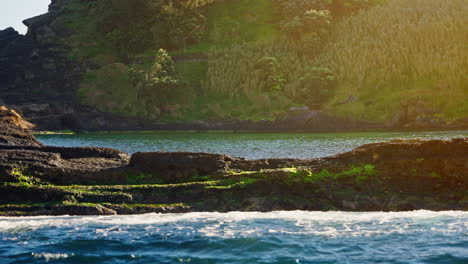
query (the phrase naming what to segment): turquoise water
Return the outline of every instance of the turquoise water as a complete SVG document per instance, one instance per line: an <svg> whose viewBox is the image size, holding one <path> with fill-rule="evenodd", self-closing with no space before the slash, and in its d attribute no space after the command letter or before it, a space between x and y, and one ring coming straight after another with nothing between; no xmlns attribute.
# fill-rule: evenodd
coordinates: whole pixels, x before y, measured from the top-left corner
<svg viewBox="0 0 468 264"><path fill-rule="evenodd" d="M315 263L411 263L468 264L468 212L441 212L421 211L398 213L378 213L318 212L293 211L289 212L251 213L195 213L162 215L152 214L128 216L74 217L56 217L0 218L0 263L160 263L233 264L272 263L280 264Z"/></svg>
<svg viewBox="0 0 468 264"><path fill-rule="evenodd" d="M362 264L384 263L413 264L428 263L447 264L468 263L468 212L442 212L420 211L398 213L378 212L368 213L291 211L293 212L247 213L236 212L226 213L150 214L129 216L43 217L0 218L0 263L154 263L243 264L351 263ZM249 158L287 157L296 158L311 158L331 155L350 150L363 144L399 138L441 139L468 136L466 131L451 132L397 133L343 133L321 134L179 134L109 135L56 135L38 136L41 141L49 145L68 146L100 146L120 149L132 153L139 151L189 151L222 153Z"/></svg>
<svg viewBox="0 0 468 264"><path fill-rule="evenodd" d="M468 137L468 131L452 131L448 132L435 132L399 133L395 132L353 133L326 133L321 134L303 133L288 133L278 134L274 133L240 134L229 133L215 134L180 133L130 134L118 135L114 134L102 135L39 135L37 136L44 144L60 146L98 146L114 148L130 153L141 151L179 151L204 152L225 154L252 159L269 158L314 158L328 156L351 150L364 144L385 141L397 138L443 139L459 137Z"/></svg>

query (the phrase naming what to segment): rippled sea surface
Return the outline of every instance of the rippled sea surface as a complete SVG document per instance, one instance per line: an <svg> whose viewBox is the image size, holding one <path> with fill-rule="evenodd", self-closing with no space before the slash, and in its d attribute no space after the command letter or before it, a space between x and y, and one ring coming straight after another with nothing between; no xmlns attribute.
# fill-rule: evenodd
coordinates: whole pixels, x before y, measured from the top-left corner
<svg viewBox="0 0 468 264"><path fill-rule="evenodd" d="M119 149L131 153L142 151L184 151L218 153L252 159L271 158L314 158L332 155L351 150L364 144L384 141L399 138L445 139L459 137L468 137L468 131L452 131L448 132L425 132L409 133L387 132L357 133L267 133L245 134L223 133L219 134L213 133L188 134L180 133L128 134L115 135L117 134L99 135L94 134L82 135L39 135L38 137L44 144L60 146L99 146Z"/></svg>
<svg viewBox="0 0 468 264"><path fill-rule="evenodd" d="M0 218L0 263L201 263L205 264L212 263L356 263L468 263L468 212L442 212L420 211L397 213L380 213L317 212L291 211L293 212L247 213L236 212L222 213L152 214L129 216L74 217L52 217Z"/></svg>

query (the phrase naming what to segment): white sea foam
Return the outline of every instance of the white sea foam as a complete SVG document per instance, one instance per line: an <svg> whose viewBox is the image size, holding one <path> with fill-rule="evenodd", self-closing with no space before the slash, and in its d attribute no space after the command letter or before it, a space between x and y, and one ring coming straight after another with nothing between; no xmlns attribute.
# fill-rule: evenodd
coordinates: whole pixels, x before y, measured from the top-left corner
<svg viewBox="0 0 468 264"><path fill-rule="evenodd" d="M43 259L47 262L49 262L51 260L66 259L70 256L69 254L53 253L32 253L32 254L35 259Z"/></svg>
<svg viewBox="0 0 468 264"><path fill-rule="evenodd" d="M429 228L434 231L447 232L459 232L463 230L468 230L468 212L456 211L437 212L421 210L420 211L404 212L323 212L297 211L278 211L265 213L257 212L245 212L211 213L206 212L179 214L150 214L119 216L91 216L77 217L73 216L47 217L34 217L0 218L0 232L21 232L45 227L72 228L77 230L92 227L97 235L107 236L107 235L127 232L123 227L140 225L149 232L160 232L163 225L172 225L171 234L178 231L191 232L197 232L201 235L213 237L231 237L239 235L247 236L262 233L307 234L331 237L342 236L369 236L377 234L404 233L409 229L413 232L419 228ZM262 226L260 222L265 221L285 221L291 223L290 225ZM197 228L192 227L199 224Z"/></svg>

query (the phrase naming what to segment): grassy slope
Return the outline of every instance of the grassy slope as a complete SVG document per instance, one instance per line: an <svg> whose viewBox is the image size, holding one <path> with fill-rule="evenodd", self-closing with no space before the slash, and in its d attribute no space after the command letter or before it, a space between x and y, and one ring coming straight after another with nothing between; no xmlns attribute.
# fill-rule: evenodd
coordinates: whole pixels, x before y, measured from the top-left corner
<svg viewBox="0 0 468 264"><path fill-rule="evenodd" d="M190 106L185 106L182 115L162 117L162 120L224 119L229 118L254 119L271 118L283 114L288 107L294 104L294 95L301 84L300 80L312 66L328 66L337 72L339 85L332 98L327 104L326 110L333 114L377 121L389 121L402 106L420 101L446 119L454 119L468 116L468 82L468 51L466 47L467 23L466 14L468 10L464 0L393 0L353 17L345 18L336 25L329 44L323 53L315 61L297 57L282 49L274 39L280 35L273 22L275 15L271 0L260 0L256 1L241 0L237 1L223 1L206 8L207 30L199 43L170 53L178 58L176 66L179 76L194 88L195 98ZM83 18L84 13L77 1L70 1L68 17L62 17L65 23L81 32L67 41L75 47L72 57L82 60L91 60L100 65L116 62L116 55L96 36L92 17ZM138 103L128 84L120 81L118 85L104 85L105 91L96 91L94 86L85 84L80 94L84 103L98 106L101 110L134 115L143 110L126 111ZM255 60L264 56L276 56L289 71L284 96L263 94L259 89L261 82L252 70ZM232 59L206 58L206 54L223 54ZM341 104L349 98L359 98L353 102ZM263 45L270 46L258 52L258 47ZM222 53L211 53L213 47ZM148 51L146 57L152 57Z"/></svg>
<svg viewBox="0 0 468 264"><path fill-rule="evenodd" d="M371 120L388 121L402 106L421 101L428 107L441 114L444 119L454 119L468 116L468 51L467 47L468 23L468 6L464 0L391 0L385 4L353 17L346 18L337 25L330 43L318 62L323 65L329 65L338 72L339 86L334 99L329 103L329 108L333 113ZM339 104L351 96L360 98L353 103Z"/></svg>
<svg viewBox="0 0 468 264"><path fill-rule="evenodd" d="M468 59L468 50L466 46L467 26L467 5L461 0L449 1L393 0L353 17L345 18L336 25L330 42L322 55L315 61L315 65L328 66L337 72L339 84L334 96L327 105L327 111L338 115L383 122L389 121L403 106L421 102L428 111L432 111L444 119L451 120L468 116ZM224 76L214 80L214 85L204 84L205 95L200 102L204 105L221 100L225 101L224 105L217 110L220 118L231 115L243 118L247 118L263 111L251 105L257 103L261 109L263 95L253 92L259 85L247 63L238 50L232 50L233 58L228 62L222 60L208 65L208 81L213 81L213 77L220 74ZM243 10L221 5L211 11L209 18L211 24L208 36L216 31L213 25L229 16L226 11L237 10L236 18L241 16ZM223 81L228 82L234 80L231 85L225 84L224 91L247 88L252 95L232 100L226 100L227 94L214 98L212 90L223 86ZM286 86L286 95L293 95L297 85L296 81L307 72L310 63L302 62L301 66L292 72L297 73L290 77ZM273 29L265 28L260 25L254 25L252 32L266 32L262 37L248 40L272 39L279 34ZM224 47L224 43L215 41L209 44L210 36L194 47L188 47L187 52L200 51L201 47ZM285 64L292 68L298 60L283 52L277 52L273 50L269 53L254 51L260 56L276 56L292 59ZM341 104L351 97L359 98L355 102ZM262 21L267 21L274 15L267 12ZM194 63L192 72L186 72L189 76L198 70ZM268 1L260 1L266 2L252 8L264 8ZM264 111L272 111L267 102ZM197 65L205 70L207 66L204 63ZM201 119L205 113L196 111ZM244 45L245 52L249 53L249 47ZM286 109L280 103L275 107ZM210 100L206 94L212 95L214 100ZM204 80L201 75L197 82ZM244 108L246 112L235 110ZM226 54L231 54L228 47ZM249 58L256 57L250 53ZM245 77L240 77L241 72Z"/></svg>
<svg viewBox="0 0 468 264"><path fill-rule="evenodd" d="M224 95L207 92L206 85L207 76L210 65L207 56L213 49L224 49L229 50L233 47L243 43L254 43L260 41L270 40L280 34L273 23L275 12L270 0L251 1L247 0L225 1L211 6L204 11L208 22L206 31L199 43L185 48L184 50L174 51L170 53L180 58L188 58L203 54L203 59L189 60L176 63L177 70L181 79L187 81L195 88L197 95L191 109L184 114L183 120L193 120L210 118L219 119L233 118L248 119L256 119L271 118L270 114L261 109L254 109L255 99L243 97L239 98L228 98ZM237 72L239 68L229 68Z"/></svg>
<svg viewBox="0 0 468 264"><path fill-rule="evenodd" d="M191 106L184 105L182 115L173 116L167 115L158 118L164 121L235 118L250 119L260 119L265 117L262 110L258 113L251 107L252 103L248 98L238 98L234 100L227 100L222 96L207 93L203 91L203 84L206 78L208 65L205 55L214 48L228 48L240 43L253 42L269 39L280 34L271 21L274 17L274 9L270 0L251 1L247 0L238 1L222 1L204 8L203 12L207 19L207 30L198 43L180 50L171 51L171 55L178 58L176 68L180 79L188 83L194 88L195 96ZM128 79L125 75L126 67L122 64L113 64L119 61L118 56L103 40L102 36L97 36L96 23L91 14L87 14L85 6L78 0L71 0L67 6L66 15L61 17L61 22L78 32L65 41L74 48L70 55L74 59L81 61L89 61L103 68L87 72L78 94L82 103L92 105L103 111L135 116L147 110L139 108L135 89L130 84ZM143 69L149 68L154 54L149 50L138 56L146 62L142 65L125 65ZM179 103L176 97L174 104L182 104L186 98L180 98ZM115 72L111 69L119 69Z"/></svg>

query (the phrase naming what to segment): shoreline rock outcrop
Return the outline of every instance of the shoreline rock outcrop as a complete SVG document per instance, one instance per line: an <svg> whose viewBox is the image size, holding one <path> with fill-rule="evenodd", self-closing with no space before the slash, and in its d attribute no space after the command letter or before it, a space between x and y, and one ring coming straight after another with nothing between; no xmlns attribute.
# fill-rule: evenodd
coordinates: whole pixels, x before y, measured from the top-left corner
<svg viewBox="0 0 468 264"><path fill-rule="evenodd" d="M251 211L298 210L397 211L422 209L433 210L468 210L468 138L445 140L399 140L365 145L346 153L318 159L275 159L249 160L219 154L199 153L169 153L165 152L137 153L130 158L126 153L112 149L89 147L72 148L44 146L25 128L20 115L3 107L0 112L0 216L48 215L93 215L188 212L193 211Z"/></svg>
<svg viewBox="0 0 468 264"><path fill-rule="evenodd" d="M0 108L0 146L27 146L38 147L43 145L27 130L34 128L32 124L22 119L22 118L16 111L8 109L2 105Z"/></svg>
<svg viewBox="0 0 468 264"><path fill-rule="evenodd" d="M37 178L48 181L53 182L55 178L59 178L66 183L66 178L95 178L97 174L104 170L126 165L129 160L129 156L125 153L117 150L93 147L69 148L45 146L34 137L29 129L34 126L28 122L23 120L21 116L14 111L2 106L0 110L0 181L10 180L17 181L22 175L18 174L33 175Z"/></svg>

